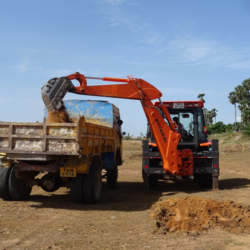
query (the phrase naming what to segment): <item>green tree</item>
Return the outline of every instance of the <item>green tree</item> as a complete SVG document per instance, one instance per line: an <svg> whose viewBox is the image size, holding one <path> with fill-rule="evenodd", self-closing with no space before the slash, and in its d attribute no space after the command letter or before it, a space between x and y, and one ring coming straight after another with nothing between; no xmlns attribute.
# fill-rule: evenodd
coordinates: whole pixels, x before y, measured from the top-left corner
<svg viewBox="0 0 250 250"><path fill-rule="evenodd" d="M210 111L204 108L203 111L204 109L205 118L207 126L211 126L213 124L213 120L217 115L218 110L215 109L215 108L211 110Z"/></svg>
<svg viewBox="0 0 250 250"><path fill-rule="evenodd" d="M131 138L130 134L128 133L127 135L122 138L125 140L130 140Z"/></svg>
<svg viewBox="0 0 250 250"><path fill-rule="evenodd" d="M204 103L205 103L205 99L204 98L205 94L203 93L201 94L200 94L196 97L198 98Z"/></svg>
<svg viewBox="0 0 250 250"><path fill-rule="evenodd" d="M215 118L215 124L216 122L216 118L218 110L216 110L215 108L211 110L211 114L212 118Z"/></svg>
<svg viewBox="0 0 250 250"><path fill-rule="evenodd" d="M226 125L223 124L223 122L218 122L214 124L213 124L207 128L208 132L208 134L222 133L226 132Z"/></svg>
<svg viewBox="0 0 250 250"><path fill-rule="evenodd" d="M230 92L228 97L230 102L231 103L235 105L235 125L236 123L236 103L238 103L238 108L241 112L241 120L245 125L250 123L250 113L249 115L250 109L250 78L243 81L242 84L235 87L234 91Z"/></svg>
<svg viewBox="0 0 250 250"><path fill-rule="evenodd" d="M235 132L236 130L236 124L237 120L236 109L237 98L236 93L232 91L233 92L230 92L228 97L231 104L233 104L235 109Z"/></svg>

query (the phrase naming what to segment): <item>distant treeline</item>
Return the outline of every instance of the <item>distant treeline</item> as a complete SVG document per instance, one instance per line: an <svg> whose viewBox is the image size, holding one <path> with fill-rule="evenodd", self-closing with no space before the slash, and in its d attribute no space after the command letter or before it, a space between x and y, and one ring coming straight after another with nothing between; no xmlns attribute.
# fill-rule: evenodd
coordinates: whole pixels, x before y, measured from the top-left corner
<svg viewBox="0 0 250 250"><path fill-rule="evenodd" d="M223 122L217 122L207 127L207 132L209 135L214 134L218 134L228 132L237 132L242 131L244 134L249 135L250 135L250 125L244 125L243 123L239 122L232 124L223 124Z"/></svg>

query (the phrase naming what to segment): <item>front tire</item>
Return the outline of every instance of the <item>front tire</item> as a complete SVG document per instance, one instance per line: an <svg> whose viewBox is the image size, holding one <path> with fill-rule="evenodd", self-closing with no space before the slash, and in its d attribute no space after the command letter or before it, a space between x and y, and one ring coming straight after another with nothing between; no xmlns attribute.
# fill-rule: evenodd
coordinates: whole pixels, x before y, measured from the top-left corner
<svg viewBox="0 0 250 250"><path fill-rule="evenodd" d="M97 166L91 166L88 174L84 176L83 189L83 195L86 203L89 204L94 204L99 202L101 194L102 188L102 180L101 167Z"/></svg>

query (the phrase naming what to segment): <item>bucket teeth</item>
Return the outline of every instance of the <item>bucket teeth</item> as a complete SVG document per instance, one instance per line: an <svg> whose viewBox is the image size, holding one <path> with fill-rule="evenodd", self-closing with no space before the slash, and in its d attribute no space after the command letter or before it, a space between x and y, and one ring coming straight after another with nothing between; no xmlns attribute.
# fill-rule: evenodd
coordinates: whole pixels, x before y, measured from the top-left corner
<svg viewBox="0 0 250 250"><path fill-rule="evenodd" d="M62 77L58 78L53 78L48 81L42 88L41 92L42 98L49 112L51 110L55 111L56 109L60 109L62 105L62 100L67 93L68 92L72 91L76 88L75 87L71 81L66 77Z"/></svg>

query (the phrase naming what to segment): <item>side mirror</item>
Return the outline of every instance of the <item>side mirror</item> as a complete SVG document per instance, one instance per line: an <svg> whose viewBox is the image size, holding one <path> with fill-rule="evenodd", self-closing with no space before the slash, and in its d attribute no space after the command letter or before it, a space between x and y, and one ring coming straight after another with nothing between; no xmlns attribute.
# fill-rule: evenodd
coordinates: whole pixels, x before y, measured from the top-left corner
<svg viewBox="0 0 250 250"><path fill-rule="evenodd" d="M126 135L126 132L123 132L122 135Z"/></svg>

